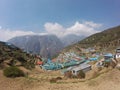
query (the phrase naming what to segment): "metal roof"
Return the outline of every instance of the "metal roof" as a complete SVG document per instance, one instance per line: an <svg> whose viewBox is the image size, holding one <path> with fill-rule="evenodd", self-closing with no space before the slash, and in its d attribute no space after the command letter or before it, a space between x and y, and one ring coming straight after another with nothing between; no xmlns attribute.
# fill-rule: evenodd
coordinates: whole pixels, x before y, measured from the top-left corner
<svg viewBox="0 0 120 90"><path fill-rule="evenodd" d="M83 64L79 65L79 66L72 69L72 70L77 71L90 67L92 66L88 64Z"/></svg>
<svg viewBox="0 0 120 90"><path fill-rule="evenodd" d="M103 56L112 57L114 56L110 53L106 54Z"/></svg>

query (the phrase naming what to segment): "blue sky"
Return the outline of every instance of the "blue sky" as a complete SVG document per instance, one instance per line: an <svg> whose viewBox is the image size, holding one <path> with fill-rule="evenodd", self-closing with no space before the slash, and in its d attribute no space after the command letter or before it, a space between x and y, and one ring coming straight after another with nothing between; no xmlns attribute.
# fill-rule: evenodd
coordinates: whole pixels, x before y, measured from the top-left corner
<svg viewBox="0 0 120 90"><path fill-rule="evenodd" d="M45 27L48 23L54 26L58 25L65 29L65 30L75 25L77 22L81 24L81 23L83 24L86 22L92 22L95 24L101 24L101 27L97 28L100 30L107 29L105 28L113 27L119 25L120 25L120 0L0 0L0 26L2 29L3 30L7 30L5 29L12 31L18 30L36 32L34 33L44 32L46 28Z"/></svg>

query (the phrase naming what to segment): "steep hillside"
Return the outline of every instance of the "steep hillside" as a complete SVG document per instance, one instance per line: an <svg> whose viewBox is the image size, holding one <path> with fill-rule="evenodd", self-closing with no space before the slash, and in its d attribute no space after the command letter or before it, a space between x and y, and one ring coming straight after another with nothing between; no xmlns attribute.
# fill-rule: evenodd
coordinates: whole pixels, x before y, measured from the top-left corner
<svg viewBox="0 0 120 90"><path fill-rule="evenodd" d="M18 48L11 44L4 42L0 42L0 69L2 69L9 66L22 66L26 68L30 69L34 68L34 58L28 54L27 54L23 52L22 51L22 50Z"/></svg>
<svg viewBox="0 0 120 90"><path fill-rule="evenodd" d="M103 50L101 49L105 49L109 50L114 49L120 46L120 26L116 26L118 27L111 28L103 31L104 32L97 33L88 37L73 45L69 46L63 50L78 49L82 47L86 48L90 47L94 47Z"/></svg>
<svg viewBox="0 0 120 90"><path fill-rule="evenodd" d="M62 43L56 36L52 35L29 35L25 36L22 36L13 38L8 41L9 42L20 48L26 50L24 51L30 52L34 54L39 54L44 57L51 57L55 55L57 53L63 48L63 44Z"/></svg>

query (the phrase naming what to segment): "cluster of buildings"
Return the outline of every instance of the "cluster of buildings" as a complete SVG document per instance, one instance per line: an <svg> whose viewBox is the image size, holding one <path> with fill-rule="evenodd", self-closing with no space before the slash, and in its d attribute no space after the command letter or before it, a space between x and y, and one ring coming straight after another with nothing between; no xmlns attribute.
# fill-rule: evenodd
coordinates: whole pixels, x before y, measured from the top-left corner
<svg viewBox="0 0 120 90"><path fill-rule="evenodd" d="M109 62L117 62L112 60L120 58L120 48L117 48L116 50L116 54L114 55L110 53L104 54L104 55L102 54L94 53L89 57L77 55L77 54L73 52L69 52L63 53L58 56L55 61L49 60L51 59L41 61L39 65L40 65L42 69L47 70L56 70L61 69L61 71L63 74L69 71L71 71L73 75L77 75L81 70L86 73L88 71L92 70L92 65L89 64L89 62L94 61L96 61L96 67L104 67L104 63ZM90 48L88 49L86 49L83 51L88 53L91 52L95 52L95 49L91 48L93 49ZM105 58L103 59L101 61L101 58Z"/></svg>

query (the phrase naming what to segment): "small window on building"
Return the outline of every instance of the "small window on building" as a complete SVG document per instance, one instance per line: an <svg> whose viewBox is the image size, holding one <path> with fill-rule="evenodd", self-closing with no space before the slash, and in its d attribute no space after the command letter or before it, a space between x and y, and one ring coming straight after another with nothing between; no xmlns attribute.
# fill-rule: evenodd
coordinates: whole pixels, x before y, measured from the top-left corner
<svg viewBox="0 0 120 90"><path fill-rule="evenodd" d="M74 73L75 73L74 69L73 72Z"/></svg>

